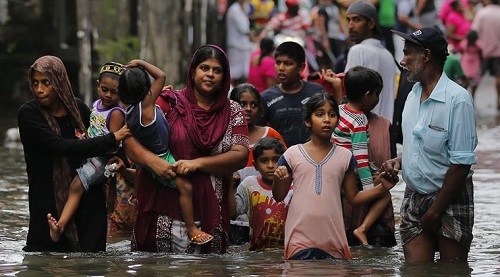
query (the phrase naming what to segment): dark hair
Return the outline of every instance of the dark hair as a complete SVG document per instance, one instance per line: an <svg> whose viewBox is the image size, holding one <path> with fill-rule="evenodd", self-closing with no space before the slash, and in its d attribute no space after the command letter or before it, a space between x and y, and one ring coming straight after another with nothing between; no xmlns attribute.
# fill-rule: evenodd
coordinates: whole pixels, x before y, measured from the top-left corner
<svg viewBox="0 0 500 277"><path fill-rule="evenodd" d="M242 92L248 92L254 95L257 99L257 100L260 107L261 101L261 97L259 91L252 84L246 83L242 83L233 88L230 94L230 99L234 101L239 102L241 97Z"/></svg>
<svg viewBox="0 0 500 277"><path fill-rule="evenodd" d="M306 122L310 122L314 111L326 103L330 103L338 117L339 115L339 109L338 104L334 97L325 91L323 90L322 92L315 94L309 98L305 105L304 106L304 110L305 114L304 119Z"/></svg>
<svg viewBox="0 0 500 277"><path fill-rule="evenodd" d="M438 54L434 53L431 52L431 58L430 62L437 66L437 68L443 69L441 68L443 68L447 58L448 54L447 52L442 53ZM405 45L418 52L418 53L422 53L427 49L426 47L408 40L405 40Z"/></svg>
<svg viewBox="0 0 500 277"><path fill-rule="evenodd" d="M473 46L477 41L479 37L477 31L473 30L470 30L467 35L466 37L467 41L467 45L469 46Z"/></svg>
<svg viewBox="0 0 500 277"><path fill-rule="evenodd" d="M452 9L456 11L456 10L461 3L460 4L460 0L454 0L449 3L451 4L449 4Z"/></svg>
<svg viewBox="0 0 500 277"><path fill-rule="evenodd" d="M378 93L382 90L383 86L383 81L381 75L377 71L361 66L355 66L347 71L344 78L344 86L347 98L351 101L355 103L359 103L363 98L364 94L368 91Z"/></svg>
<svg viewBox="0 0 500 277"><path fill-rule="evenodd" d="M119 82L118 93L120 98L122 102L129 105L133 105L141 101L146 94L150 90L151 84L150 76L147 71L141 66L128 68L124 71L120 77Z"/></svg>
<svg viewBox="0 0 500 277"><path fill-rule="evenodd" d="M262 61L263 58L267 56L272 54L275 48L273 39L272 39L268 37L265 37L261 39L259 47L261 52L259 57L258 64L260 65Z"/></svg>
<svg viewBox="0 0 500 277"><path fill-rule="evenodd" d="M192 59L189 73L191 77L194 76L195 71L198 65L207 60L213 58L217 60L221 64L224 74L223 78L222 83L223 85L229 77L230 79L229 72L229 66L226 62L226 56L222 51L217 48L210 45L206 45L199 48L196 52Z"/></svg>
<svg viewBox="0 0 500 277"><path fill-rule="evenodd" d="M289 41L287 41L282 43L276 48L274 56L275 58L282 55L285 55L299 64L305 63L305 52L302 46L299 44L295 42Z"/></svg>
<svg viewBox="0 0 500 277"><path fill-rule="evenodd" d="M285 151L285 147L283 143L278 139L274 137L266 137L259 139L254 145L253 150L253 154L254 160L258 159L263 153L266 150L270 150L270 149L274 150L280 155L282 155Z"/></svg>

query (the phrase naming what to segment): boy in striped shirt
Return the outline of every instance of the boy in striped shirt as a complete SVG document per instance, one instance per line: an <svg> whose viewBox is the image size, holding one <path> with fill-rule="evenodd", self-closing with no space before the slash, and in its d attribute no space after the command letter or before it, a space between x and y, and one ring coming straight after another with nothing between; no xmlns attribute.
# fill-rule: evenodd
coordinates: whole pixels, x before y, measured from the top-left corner
<svg viewBox="0 0 500 277"><path fill-rule="evenodd" d="M372 172L370 168L368 152L369 135L368 132L369 127L367 114L377 105L383 85L382 77L379 73L371 69L361 66L357 66L350 69L346 74L344 80L344 86L348 102L344 104L339 105L340 116L338 125L335 129L332 138L336 144L351 150L358 164L357 171L359 178L358 189L365 190L372 188L374 184ZM354 236L364 245L368 245L367 233L376 221L384 212L391 199L389 192L387 195L376 200L370 206L360 226L353 231Z"/></svg>

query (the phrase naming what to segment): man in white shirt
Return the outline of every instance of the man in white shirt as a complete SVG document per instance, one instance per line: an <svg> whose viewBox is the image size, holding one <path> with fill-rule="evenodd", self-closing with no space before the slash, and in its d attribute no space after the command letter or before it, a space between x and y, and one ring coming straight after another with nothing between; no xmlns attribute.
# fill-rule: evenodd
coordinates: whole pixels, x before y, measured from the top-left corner
<svg viewBox="0 0 500 277"><path fill-rule="evenodd" d="M377 12L375 8L370 2L358 1L351 4L348 9L346 14L348 24L349 38L355 45L350 48L347 58L345 72L355 66L365 66L378 72L382 76L383 82L383 87L378 105L371 111L388 119L392 122L393 118L395 94L396 92L396 80L399 70L392 55L382 44L378 36L380 33L377 23Z"/></svg>

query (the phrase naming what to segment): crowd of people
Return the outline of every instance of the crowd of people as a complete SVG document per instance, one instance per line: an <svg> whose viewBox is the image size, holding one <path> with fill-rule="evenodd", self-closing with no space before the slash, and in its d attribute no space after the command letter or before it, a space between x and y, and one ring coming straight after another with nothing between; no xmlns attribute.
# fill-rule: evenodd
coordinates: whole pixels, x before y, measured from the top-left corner
<svg viewBox="0 0 500 277"><path fill-rule="evenodd" d="M500 96L500 53L486 46L486 39L500 39L491 29L494 20L486 16L498 8L498 0L491 0L483 8L464 6L459 0L445 1L439 13L434 1L372 1L319 1L305 14L299 0L286 0L286 10L273 15L271 1L237 0L227 11L228 35L227 50L215 45L203 45L195 51L187 69L186 85L179 90L165 84L165 72L143 60L132 60L125 65L109 61L102 66L96 85L99 97L90 108L74 96L63 62L55 56L40 56L28 70L29 82L34 98L20 107L18 121L28 172L30 223L25 251L106 251L106 237L122 232L130 236L132 251L180 253L225 253L230 243L245 243L245 238L235 239L235 225L246 227L250 251L264 251L270 248L284 248L284 259L352 259L351 246L391 247L396 245L394 210L390 190L403 178L406 188L401 210L400 234L406 262L434 261L436 251L442 261L467 261L473 234L473 187L471 166L476 163L475 148L477 144L473 95L481 77L475 54L485 59L486 69L496 76ZM444 72L451 52L462 55L462 63L475 66L464 67L468 82L458 84ZM403 143L402 157L396 155L395 142ZM469 21L470 30L463 30L465 24L451 25L461 20ZM272 38L279 33L288 36L281 43ZM397 98L403 97L401 108L395 107ZM398 127L401 133L396 140L394 133Z"/></svg>

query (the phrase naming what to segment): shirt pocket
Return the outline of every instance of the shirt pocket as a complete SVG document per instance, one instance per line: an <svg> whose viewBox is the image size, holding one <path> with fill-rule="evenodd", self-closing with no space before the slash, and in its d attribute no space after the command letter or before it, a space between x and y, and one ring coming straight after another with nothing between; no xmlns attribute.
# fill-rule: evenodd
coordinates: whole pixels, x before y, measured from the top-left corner
<svg viewBox="0 0 500 277"><path fill-rule="evenodd" d="M433 153L442 154L443 152L449 136L447 130L437 127L433 126L429 126L426 130L426 134L424 135L423 142L423 148L426 152Z"/></svg>

